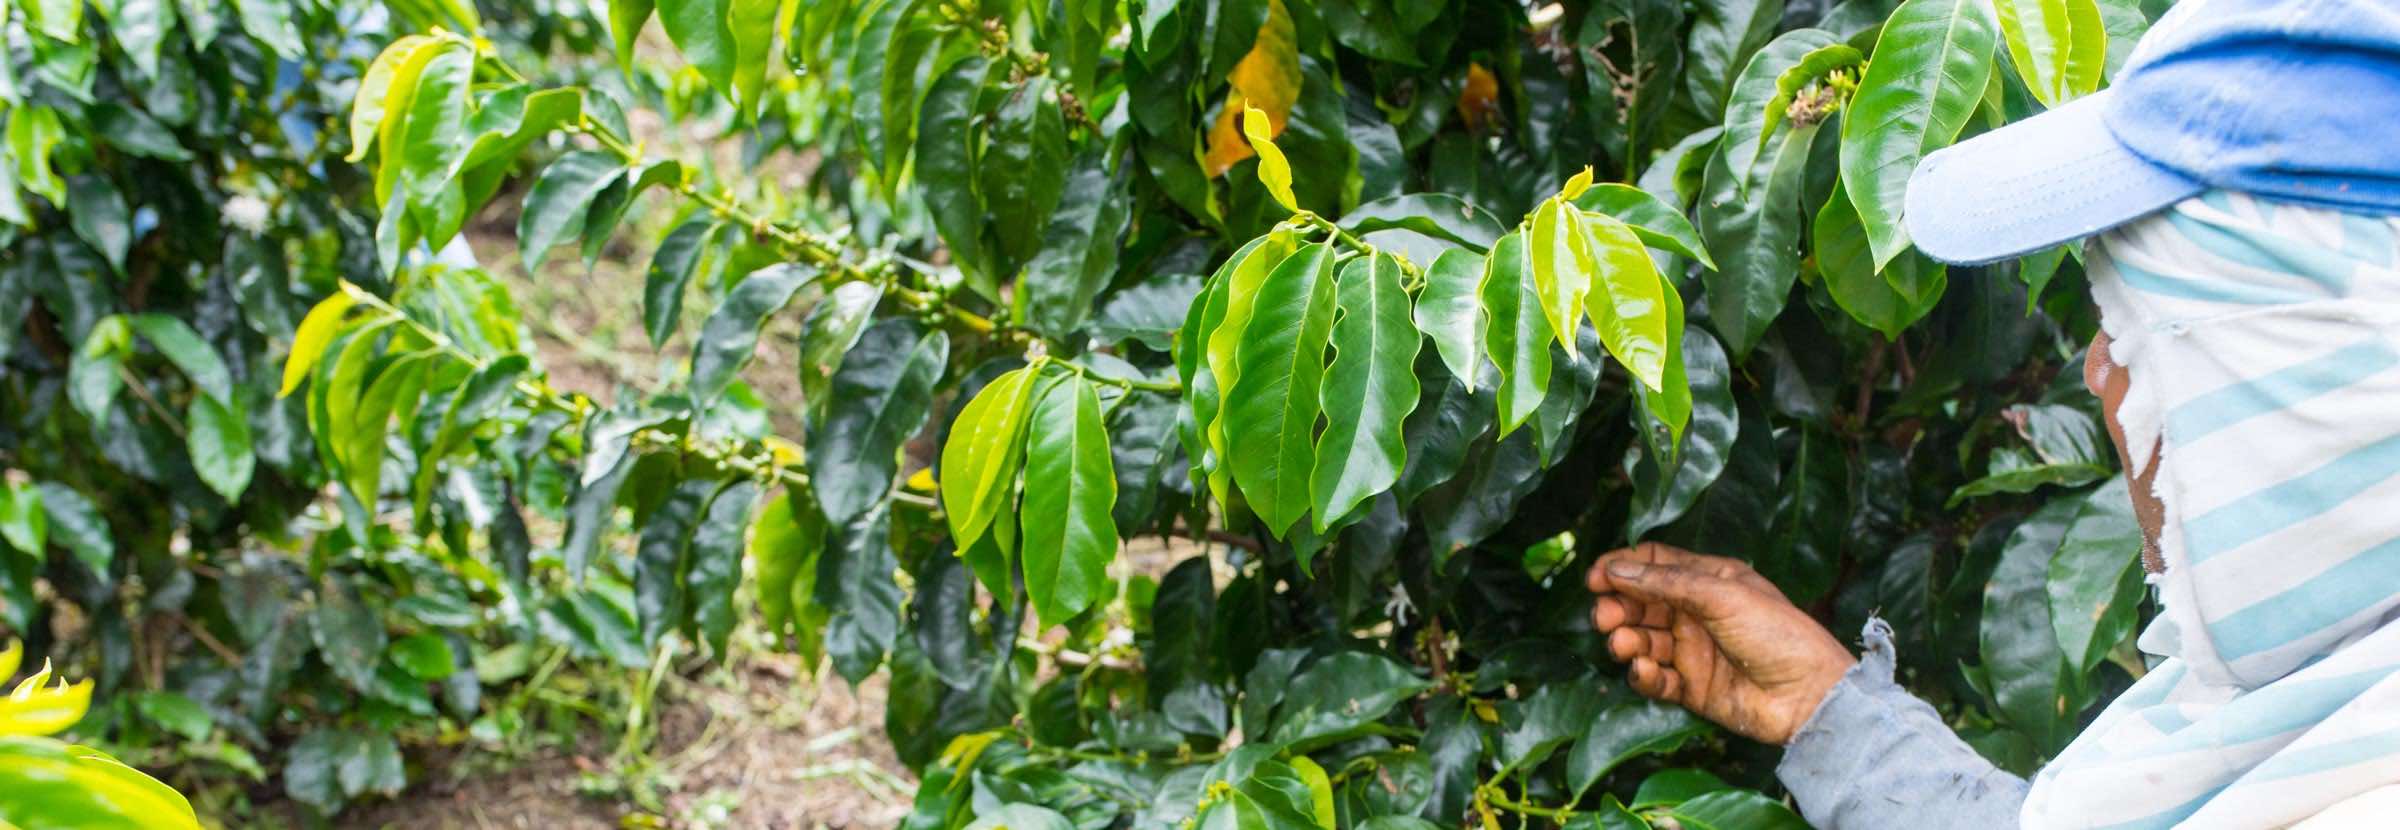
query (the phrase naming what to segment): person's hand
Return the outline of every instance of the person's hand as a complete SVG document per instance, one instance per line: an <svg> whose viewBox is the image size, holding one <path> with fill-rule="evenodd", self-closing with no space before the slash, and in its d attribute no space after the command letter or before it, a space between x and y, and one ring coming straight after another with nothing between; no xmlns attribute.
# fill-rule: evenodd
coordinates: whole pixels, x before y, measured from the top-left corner
<svg viewBox="0 0 2400 830"><path fill-rule="evenodd" d="M1772 744L1786 744L1855 661L1847 648L1746 563L1648 542L1602 555L1588 574L1587 586L1598 595L1591 619L1618 660L1628 662L1630 686L1645 696L1676 703L1739 734Z"/></svg>

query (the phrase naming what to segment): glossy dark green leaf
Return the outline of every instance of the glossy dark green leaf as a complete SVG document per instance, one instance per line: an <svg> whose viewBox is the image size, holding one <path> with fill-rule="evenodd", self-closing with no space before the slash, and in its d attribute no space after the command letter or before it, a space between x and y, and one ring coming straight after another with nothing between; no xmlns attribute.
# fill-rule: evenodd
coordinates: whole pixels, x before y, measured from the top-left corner
<svg viewBox="0 0 2400 830"><path fill-rule="evenodd" d="M522 256L529 271L536 271L550 249L584 226L587 213L596 197L613 182L620 181L625 169L620 161L608 153L577 150L561 156L547 167L531 186L518 220L518 236Z"/></svg>
<svg viewBox="0 0 2400 830"><path fill-rule="evenodd" d="M1540 405L1549 383L1552 365L1549 342L1555 337L1544 317L1540 292L1535 279L1535 254L1523 231L1502 236L1493 246L1479 290L1486 314L1485 349L1500 371L1497 389L1498 435L1504 437L1523 424Z"/></svg>
<svg viewBox="0 0 2400 830"><path fill-rule="evenodd" d="M2053 559L2085 501L2080 495L2070 495L2053 499L2014 528L1984 591L1980 633L1982 666L1991 679L1991 692L2005 721L2047 745L2071 725L2061 684L2067 661L2055 634L2047 587Z"/></svg>
<svg viewBox="0 0 2400 830"><path fill-rule="evenodd" d="M816 603L828 612L823 629L824 646L838 673L855 685L874 670L892 646L900 624L902 592L893 578L899 567L889 540L889 510L879 505L846 523L828 526L825 546L819 558L814 588Z"/></svg>
<svg viewBox="0 0 2400 830"><path fill-rule="evenodd" d="M820 411L832 373L839 368L843 356L859 341L884 293L881 285L867 282L848 282L838 286L812 307L802 327L799 356L799 371L804 401L810 402L812 410Z"/></svg>
<svg viewBox="0 0 2400 830"><path fill-rule="evenodd" d="M1685 827L1695 830L1806 830L1811 826L1783 803L1749 790L1721 790L1702 794L1684 801L1673 809L1671 815Z"/></svg>
<svg viewBox="0 0 2400 830"><path fill-rule="evenodd" d="M1894 273L1892 280L1876 268L1866 232L1843 188L1837 184L1832 198L1819 210L1813 224L1812 242L1826 286L1838 305L1855 319L1891 339L1897 339L1903 329L1932 310L1942 293L1947 267L1915 253L1893 260L1887 270ZM1933 289L1916 296L1901 290L1902 285L1912 288L1929 284Z"/></svg>
<svg viewBox="0 0 2400 830"><path fill-rule="evenodd" d="M106 580L115 552L114 536L109 520L92 501L81 493L59 482L45 481L38 484L40 511L46 520L48 540L65 548L94 574ZM22 533L10 532L11 542Z"/></svg>
<svg viewBox="0 0 2400 830"><path fill-rule="evenodd" d="M1090 151L1079 157L1071 170L1056 211L1044 229L1040 247L1026 266L1018 288L1025 293L1023 318L1029 329L1060 337L1077 330L1090 315L1092 302L1115 273L1120 243L1130 213L1125 192L1108 169L1104 152Z"/></svg>
<svg viewBox="0 0 2400 830"><path fill-rule="evenodd" d="M1800 203L1807 158L1818 127L1790 128L1768 139L1769 146L1751 171L1750 196L1744 197L1735 192L1741 181L1723 149L1710 160L1704 180L1702 203L1698 209L1699 227L1719 263L1719 269L1702 274L1712 324L1737 363L1746 357L1783 309L1800 265L1798 244L1807 219Z"/></svg>
<svg viewBox="0 0 2400 830"><path fill-rule="evenodd" d="M811 424L807 434L813 490L829 523L846 526L885 499L898 471L900 447L923 426L930 409L933 388L946 368L950 341L941 330L925 331L911 320L886 320L868 329L831 379L827 417Z"/></svg>
<svg viewBox="0 0 2400 830"><path fill-rule="evenodd" d="M1500 735L1498 758L1502 767L1497 777L1504 777L1512 771L1538 767L1557 750L1584 735L1602 701L1579 683L1558 683L1540 686L1520 702L1521 720Z"/></svg>
<svg viewBox="0 0 2400 830"><path fill-rule="evenodd" d="M1106 568L1117 554L1118 536L1112 513L1116 496L1114 473L1096 391L1082 378L1069 376L1046 381L1026 421L1025 473L1029 482L1024 501L1022 562L1026 591L1044 626L1060 624L1099 599L1107 580Z"/></svg>
<svg viewBox="0 0 2400 830"><path fill-rule="evenodd" d="M1751 58L1774 34L1784 16L1785 4L1780 0L1707 0L1693 5L1690 17L1692 23L1684 60L1684 85L1688 100L1704 121L1714 123L1734 108L1728 103L1737 78Z"/></svg>
<svg viewBox="0 0 2400 830"><path fill-rule="evenodd" d="M1336 306L1335 251L1323 244L1309 244L1282 261L1257 286L1252 315L1240 337L1236 362L1239 376L1226 391L1223 426L1233 479L1269 531L1280 537L1310 510L1309 473L1315 463L1314 430L1322 411L1318 394L1324 371L1324 353L1332 331Z"/></svg>
<svg viewBox="0 0 2400 830"><path fill-rule="evenodd" d="M738 282L707 318L696 344L692 360L690 386L693 399L704 405L714 401L753 355L760 332L768 319L786 305L800 288L816 280L821 272L815 266L786 262L758 270Z"/></svg>
<svg viewBox="0 0 2400 830"><path fill-rule="evenodd" d="M1340 225L1345 229L1373 240L1376 234L1397 230L1408 231L1438 240L1487 251L1508 229L1488 212L1456 196L1440 193L1417 193L1397 196L1364 204L1343 214Z"/></svg>
<svg viewBox="0 0 2400 830"><path fill-rule="evenodd" d="M1672 752L1692 738L1710 731L1710 727L1681 707L1650 701L1616 703L1589 719L1567 758L1566 777L1570 790L1579 796L1613 769L1635 757Z"/></svg>
<svg viewBox="0 0 2400 830"><path fill-rule="evenodd" d="M95 249L116 269L123 271L131 242L132 229L130 213L123 196L108 180L95 176L77 176L68 180L68 204L71 227L75 234Z"/></svg>
<svg viewBox="0 0 2400 830"><path fill-rule="evenodd" d="M2126 481L2121 475L2086 493L2049 563L2047 587L2052 626L2068 666L2079 672L2091 672L2110 650L2130 633L2139 620L2138 605L2146 590L2139 555L2145 540L2134 518Z"/></svg>
<svg viewBox="0 0 2400 830"><path fill-rule="evenodd" d="M654 254L646 272L643 305L644 326L653 346L662 346L673 334L680 321L685 294L694 277L704 271L704 261L711 259L711 247L717 243L721 225L706 215L695 215L676 227L660 244Z"/></svg>
<svg viewBox="0 0 2400 830"><path fill-rule="evenodd" d="M1413 370L1421 339L1411 323L1410 301L1401 284L1399 263L1389 256L1354 259L1341 269L1337 282L1337 317L1330 337L1335 356L1325 369L1320 397L1341 404L1326 408L1327 425L1318 440L1311 477L1311 508L1317 533L1323 534L1361 502L1389 489L1398 479L1406 461L1401 426L1417 404L1421 392Z"/></svg>
<svg viewBox="0 0 2400 830"><path fill-rule="evenodd" d="M1907 180L1923 156L1952 142L1979 104L1993 68L1999 30L1990 5L1972 0L1907 0L1882 27L1870 63L1842 118L1841 178L1864 227L1877 269L1897 258L1909 242L1901 220Z"/></svg>
<svg viewBox="0 0 2400 830"><path fill-rule="evenodd" d="M966 825L965 830L1074 830L1075 825L1056 811L1040 806L1028 804L1007 804L995 808L989 812L980 814L974 821Z"/></svg>
<svg viewBox="0 0 2400 830"><path fill-rule="evenodd" d="M1813 428L1799 430L1796 452L1782 479L1772 524L1773 545L1753 562L1761 572L1799 603L1811 602L1833 584L1843 537L1843 517L1848 515L1849 463L1842 447L1832 434Z"/></svg>
<svg viewBox="0 0 2400 830"><path fill-rule="evenodd" d="M1724 469L1742 424L1731 391L1732 369L1717 341L1698 327L1687 327L1680 352L1689 384L1691 405L1690 422L1674 452L1661 453L1652 441L1639 459L1629 459L1628 475L1635 487L1632 515L1626 526L1627 543L1638 542L1645 533L1675 521L1706 491Z"/></svg>
<svg viewBox="0 0 2400 830"><path fill-rule="evenodd" d="M237 502L250 483L256 461L245 411L240 399L235 399L230 406L207 396L195 396L186 412L187 444L194 469L203 482L229 502Z"/></svg>
<svg viewBox="0 0 2400 830"><path fill-rule="evenodd" d="M644 518L634 560L635 603L644 650L655 649L661 635L680 626L688 612L684 571L692 533L708 502L723 483L717 479L697 478L679 482L671 494Z"/></svg>
<svg viewBox="0 0 2400 830"><path fill-rule="evenodd" d="M984 209L976 178L978 147L974 130L978 95L989 72L989 63L979 57L971 57L950 66L926 91L917 128L915 163L930 218L970 286L988 299L998 299L997 276L992 273L982 234Z"/></svg>
<svg viewBox="0 0 2400 830"><path fill-rule="evenodd" d="M387 646L385 630L375 610L362 602L354 587L329 578L317 593L317 602L310 619L310 631L320 655L335 675L357 690L373 687L377 667Z"/></svg>
<svg viewBox="0 0 2400 830"><path fill-rule="evenodd" d="M1433 686L1399 661L1377 654L1349 650L1322 658L1291 679L1273 719L1270 738L1281 745L1302 747L1328 742L1352 735L1361 727L1379 720L1396 706Z"/></svg>
<svg viewBox="0 0 2400 830"><path fill-rule="evenodd" d="M663 420L663 416L616 408L595 416L585 435L585 455L578 480L567 507L567 530L559 548L570 578L580 582L596 550L599 538L612 522L618 494L636 459L630 450L634 434Z"/></svg>
<svg viewBox="0 0 2400 830"><path fill-rule="evenodd" d="M1056 96L1056 85L1046 76L1038 76L1010 86L992 120L991 130L976 170L979 190L992 223L994 244L1009 267L1029 261L1039 248L1047 219L1061 203L1071 165L1065 124Z"/></svg>

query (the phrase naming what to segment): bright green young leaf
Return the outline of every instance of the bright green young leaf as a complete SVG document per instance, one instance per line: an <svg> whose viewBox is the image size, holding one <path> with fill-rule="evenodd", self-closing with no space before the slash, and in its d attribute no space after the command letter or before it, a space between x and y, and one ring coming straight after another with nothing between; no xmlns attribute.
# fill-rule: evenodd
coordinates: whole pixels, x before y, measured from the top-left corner
<svg viewBox="0 0 2400 830"><path fill-rule="evenodd" d="M1608 350L1643 386L1655 392L1663 391L1668 357L1676 344L1668 339L1673 328L1665 295L1673 290L1658 271L1640 236L1628 225L1604 214L1579 214L1567 213L1569 231L1584 235L1592 269L1593 290L1586 296L1585 308Z"/></svg>
<svg viewBox="0 0 2400 830"><path fill-rule="evenodd" d="M279 56L289 60L300 60L306 53L303 39L291 16L295 9L292 5L281 0L232 0L245 32Z"/></svg>
<svg viewBox="0 0 2400 830"><path fill-rule="evenodd" d="M101 320L92 327L72 358L67 378L68 401L94 424L107 424L109 410L123 384L123 364L131 348L131 333L124 317L112 315Z"/></svg>
<svg viewBox="0 0 2400 830"><path fill-rule="evenodd" d="M1259 178L1275 201L1289 211L1297 213L1299 208L1293 189L1293 173L1289 162L1274 142L1273 129L1265 112L1247 106L1242 113L1242 132L1259 159L1257 171Z"/></svg>
<svg viewBox="0 0 2400 830"><path fill-rule="evenodd" d="M373 146L384 123L393 114L387 109L392 93L392 87L403 66L409 63L416 52L435 43L433 38L414 34L401 37L383 49L372 62L358 85L349 119L350 150L345 160L354 163L364 160ZM386 156L395 152L387 146Z"/></svg>
<svg viewBox="0 0 2400 830"><path fill-rule="evenodd" d="M1017 475L1039 370L1028 366L1004 373L983 387L961 411L951 428L941 452L939 486L943 511L953 537L962 548L980 540L996 514L1003 509Z"/></svg>
<svg viewBox="0 0 2400 830"><path fill-rule="evenodd" d="M1998 34L1990 6L1977 0L1906 0L1883 26L1866 73L1842 120L1841 179L1861 218L1878 270L1908 247L1901 214L1908 178L1923 156L1952 142L1979 105L1993 66Z"/></svg>
<svg viewBox="0 0 2400 830"><path fill-rule="evenodd" d="M1234 481L1270 531L1280 538L1310 509L1309 473L1314 463L1314 430L1321 413L1319 394L1324 370L1323 354L1332 330L1336 302L1335 253L1329 245L1313 242L1283 260L1257 287L1252 318L1240 335L1237 376L1227 387L1222 422Z"/></svg>
<svg viewBox="0 0 2400 830"><path fill-rule="evenodd" d="M418 633L393 641L388 648L394 662L414 677L426 681L437 681L448 677L457 670L456 659L447 641L441 636L429 633Z"/></svg>
<svg viewBox="0 0 2400 830"><path fill-rule="evenodd" d="M1212 280L1207 303L1199 312L1204 318L1193 336L1205 338L1205 353L1191 356L1205 359L1210 386L1220 395L1228 395L1239 384L1244 365L1236 359L1259 301L1262 283L1300 249L1295 235L1280 229L1245 246L1222 266ZM1219 459L1218 469L1208 474L1210 488L1222 504L1231 472L1229 412L1220 412L1216 406L1202 406L1210 398L1197 382L1196 366L1181 370L1187 384L1194 388L1194 415L1206 447ZM1307 249L1310 257L1323 257L1325 268L1330 269L1331 252L1321 247ZM1224 303L1219 308L1220 291Z"/></svg>
<svg viewBox="0 0 2400 830"><path fill-rule="evenodd" d="M803 493L788 490L762 507L753 515L747 550L754 567L758 607L770 638L780 643L790 638L806 662L813 665L821 647L817 644L825 618L825 609L815 603L814 592L818 558L825 545L826 527L813 502Z"/></svg>
<svg viewBox="0 0 2400 830"><path fill-rule="evenodd" d="M1451 375L1470 391L1475 388L1475 378L1483 361L1485 324L1479 291L1486 267L1486 257L1461 249L1449 249L1434 260L1425 270L1425 285L1415 304L1413 318L1417 327L1434 345Z"/></svg>
<svg viewBox="0 0 2400 830"><path fill-rule="evenodd" d="M1542 298L1534 278L1534 254L1523 231L1505 235L1493 246L1479 290L1486 313L1485 348L1499 370L1498 401L1499 412L1498 435L1505 438L1536 411L1547 389L1552 367L1549 345L1554 335L1540 310Z"/></svg>
<svg viewBox="0 0 2400 830"><path fill-rule="evenodd" d="M80 826L139 827L166 830L198 830L201 826L188 801L171 787L97 750L44 738L25 736L0 736L0 821L36 828L57 817L72 816Z"/></svg>
<svg viewBox="0 0 2400 830"><path fill-rule="evenodd" d="M1716 267L1696 229L1681 211L1640 188L1622 184L1597 183L1572 201L1579 210L1611 217L1629 227L1646 245L1689 258L1712 270Z"/></svg>
<svg viewBox="0 0 2400 830"><path fill-rule="evenodd" d="M1654 389L1646 385L1636 385L1637 410L1645 417L1635 423L1644 431L1642 437L1653 457L1663 459L1676 458L1686 429L1692 419L1694 394L1693 373L1686 364L1686 350L1694 334L1686 325L1684 304L1680 294L1662 275L1659 280L1659 297L1664 309L1664 354L1660 385ZM1713 367L1704 361L1721 360L1721 355L1700 357L1703 373ZM1713 342L1704 348L1713 348Z"/></svg>
<svg viewBox="0 0 2400 830"><path fill-rule="evenodd" d="M1386 255L1354 259L1340 269L1337 286L1338 317L1330 334L1335 356L1325 369L1321 397L1337 405L1324 407L1328 423L1317 444L1311 478L1311 507L1317 533L1323 534L1361 502L1387 490L1397 481L1406 460L1401 425L1418 404L1421 390L1413 369L1422 340L1411 324L1412 308L1400 281L1400 263Z"/></svg>
<svg viewBox="0 0 2400 830"><path fill-rule="evenodd" d="M1571 361L1580 359L1575 345L1577 329L1585 310L1585 299L1597 277L1589 236L1583 233L1576 210L1563 199L1546 200L1536 209L1525 236L1537 301L1548 328Z"/></svg>
<svg viewBox="0 0 2400 830"><path fill-rule="evenodd" d="M2099 4L2093 0L1993 0L2010 59L2033 96L2046 107L2054 107L2098 89L2107 59L2109 37Z"/></svg>
<svg viewBox="0 0 2400 830"><path fill-rule="evenodd" d="M1044 626L1062 623L1099 599L1107 579L1106 569L1117 553L1118 535L1111 513L1116 498L1115 477L1097 395L1092 384L1076 376L1048 379L1029 417L1025 453L1026 476L1036 485L1027 487L1022 521L1023 545L1021 552L1026 591Z"/></svg>
<svg viewBox="0 0 2400 830"><path fill-rule="evenodd" d="M310 373L322 358L329 344L342 325L344 317L357 300L347 291L337 290L318 303L304 318L295 335L292 348L283 367L278 397L289 396Z"/></svg>
<svg viewBox="0 0 2400 830"><path fill-rule="evenodd" d="M1813 49L1776 77L1773 96L1765 106L1762 125L1758 129L1757 136L1769 136L1788 117L1798 94L1812 84L1827 79L1831 73L1863 66L1866 56L1847 43L1835 43ZM1755 153L1749 161L1756 164ZM1821 109L1831 108L1820 104Z"/></svg>

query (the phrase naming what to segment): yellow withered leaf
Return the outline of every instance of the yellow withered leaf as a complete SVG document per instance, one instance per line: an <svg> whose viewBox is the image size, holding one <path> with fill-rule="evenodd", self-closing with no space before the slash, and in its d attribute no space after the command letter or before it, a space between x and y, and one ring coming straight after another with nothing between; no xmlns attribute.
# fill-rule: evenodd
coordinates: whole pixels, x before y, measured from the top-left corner
<svg viewBox="0 0 2400 830"><path fill-rule="evenodd" d="M1270 124L1269 138L1282 134L1303 85L1293 21L1282 0L1271 0L1267 19L1261 27L1253 47L1232 69L1227 100L1210 130L1204 162L1209 176L1220 176L1240 161L1255 154L1244 134L1241 115L1247 108L1262 111Z"/></svg>

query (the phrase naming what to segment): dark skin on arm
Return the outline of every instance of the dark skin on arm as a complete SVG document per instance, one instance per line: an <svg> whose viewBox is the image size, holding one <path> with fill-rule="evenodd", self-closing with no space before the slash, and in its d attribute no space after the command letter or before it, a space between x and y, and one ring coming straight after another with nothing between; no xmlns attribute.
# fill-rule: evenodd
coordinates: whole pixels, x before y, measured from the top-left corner
<svg viewBox="0 0 2400 830"><path fill-rule="evenodd" d="M1617 660L1628 663L1629 683L1639 694L1680 705L1738 734L1771 744L1786 744L1856 660L1845 645L1743 561L1648 542L1602 555L1587 574L1587 585L1597 596L1591 618ZM2124 463L2126 436L2116 416L2130 386L2126 370L2111 359L2107 334L2100 334L2086 354L2085 381L2100 400L2109 435ZM2144 532L2143 564L2155 573L2163 570L2155 544L2164 509L2152 489L2156 452L2131 484L2136 518Z"/></svg>

